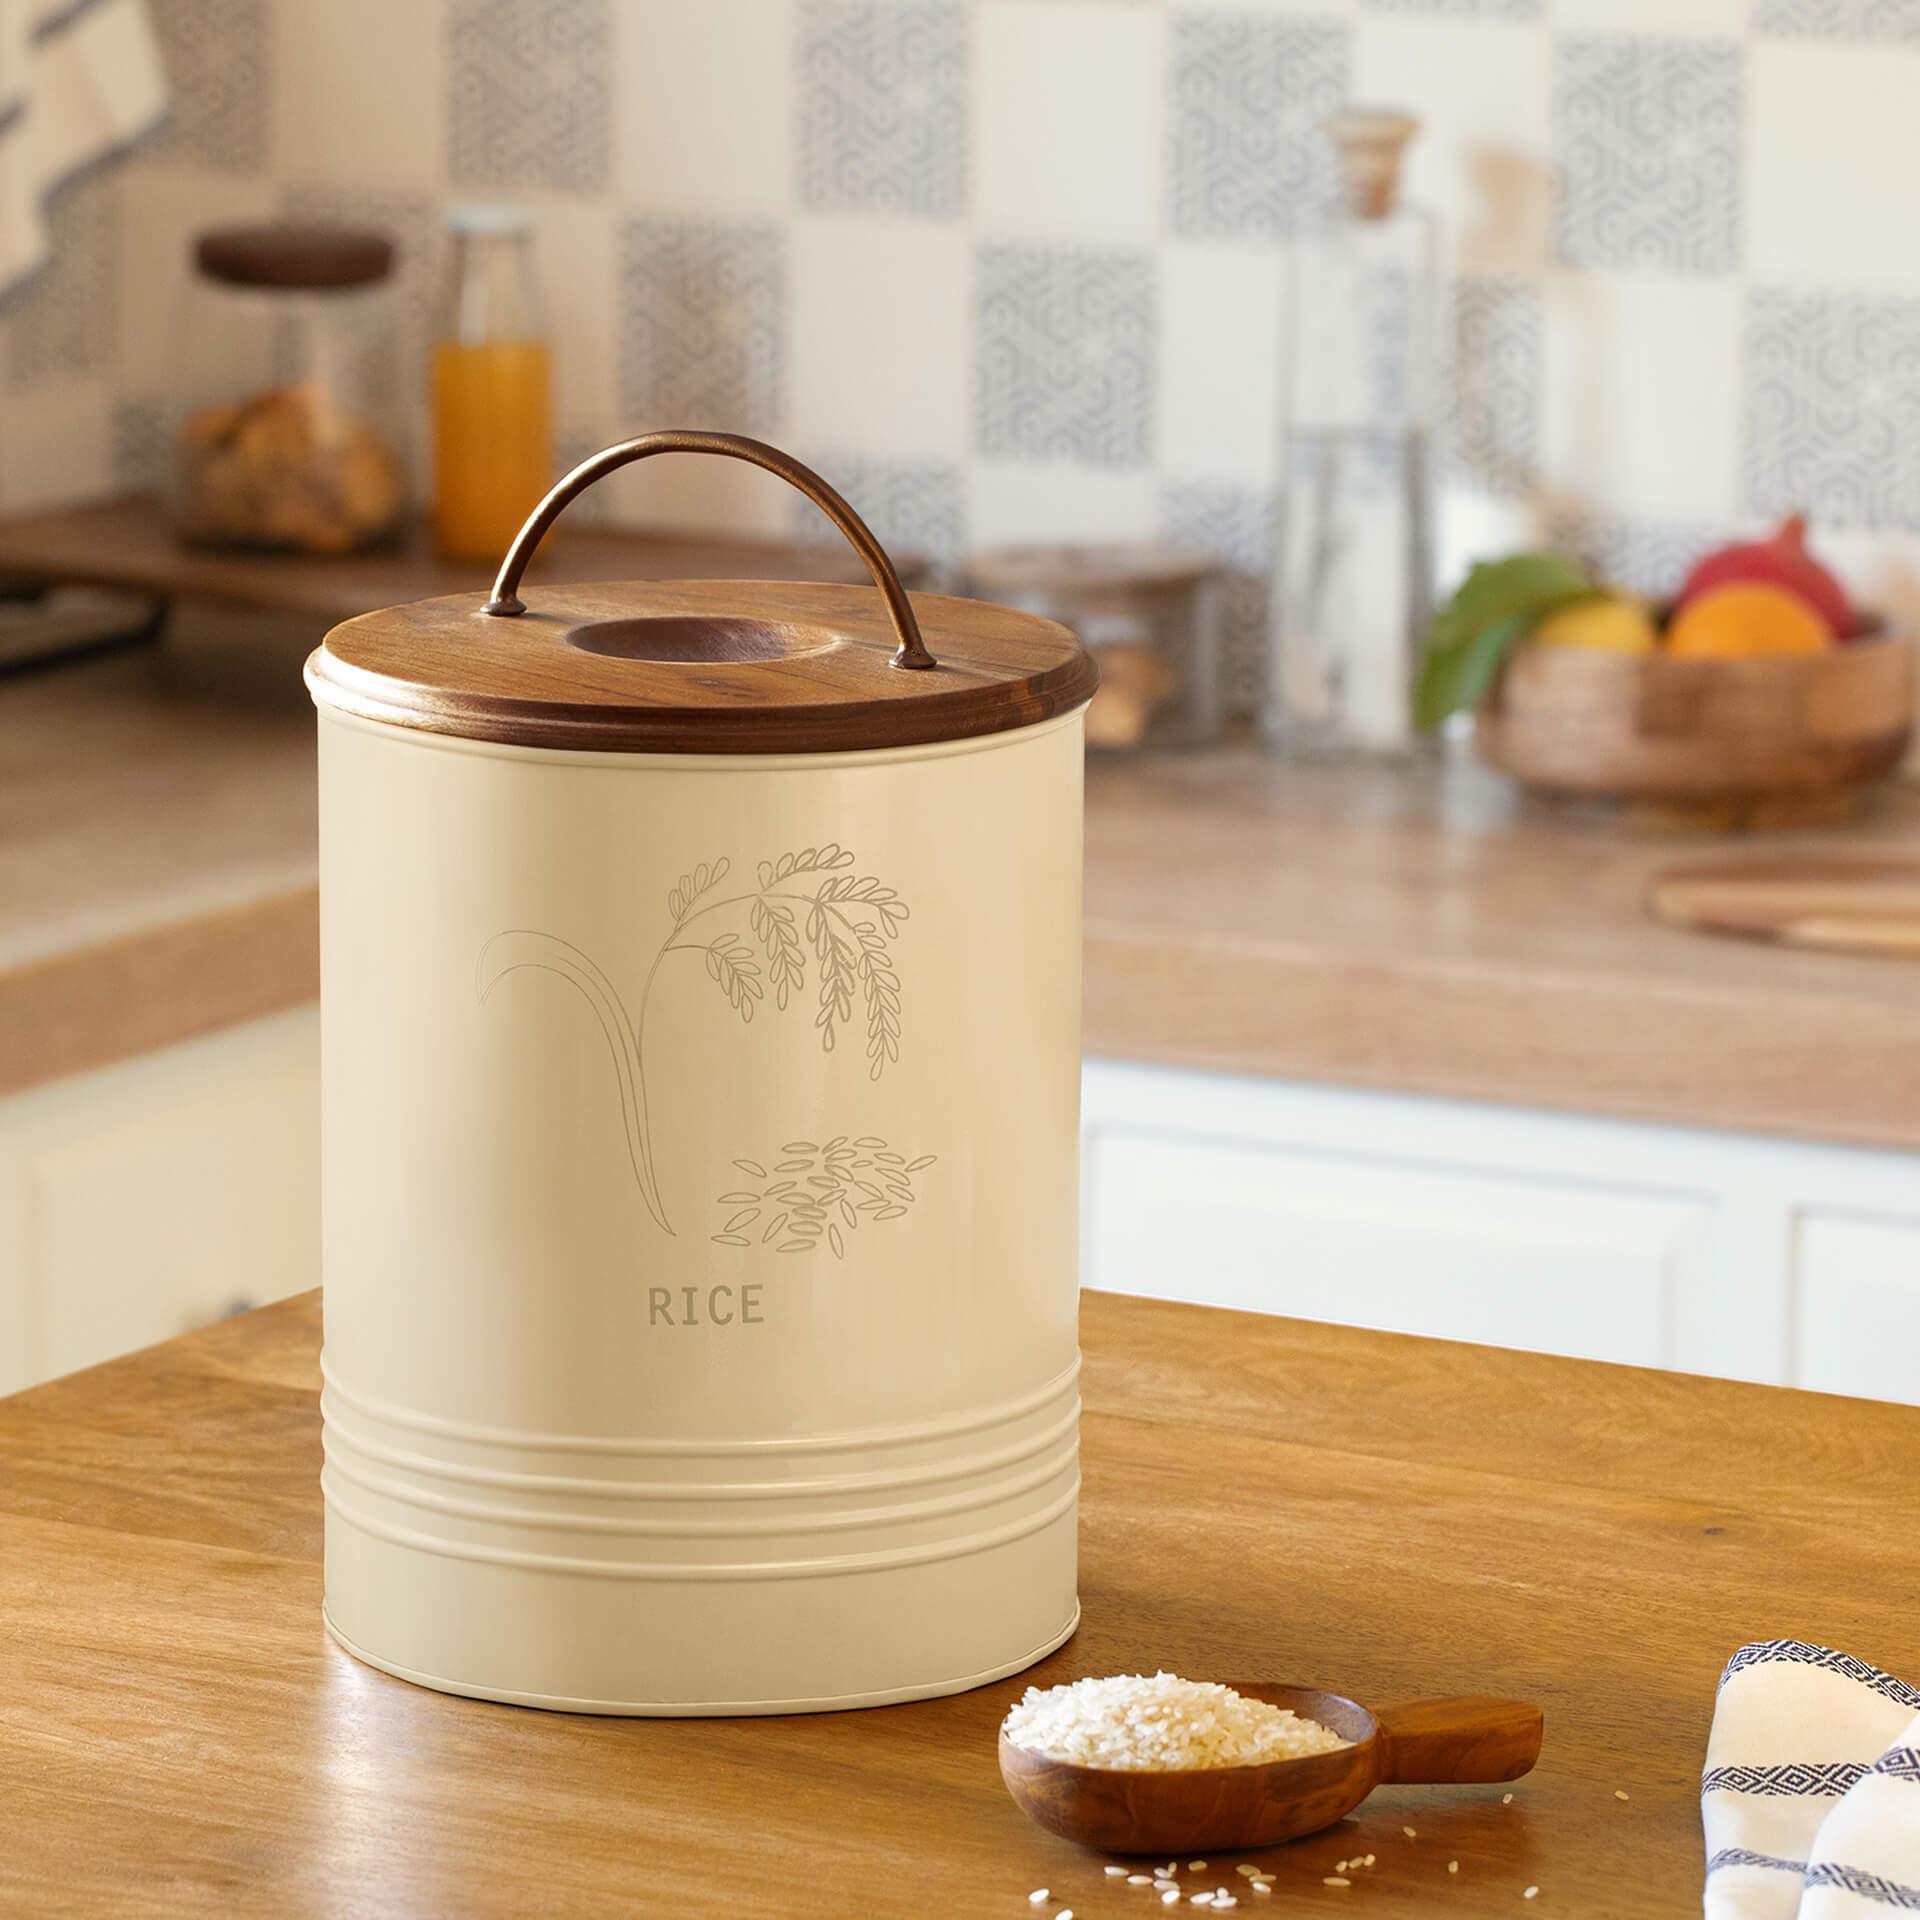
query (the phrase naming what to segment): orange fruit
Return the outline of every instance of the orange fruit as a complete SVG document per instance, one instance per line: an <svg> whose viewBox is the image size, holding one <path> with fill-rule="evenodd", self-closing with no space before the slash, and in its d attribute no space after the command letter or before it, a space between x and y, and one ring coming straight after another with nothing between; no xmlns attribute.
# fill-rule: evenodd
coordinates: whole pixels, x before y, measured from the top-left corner
<svg viewBox="0 0 1920 1920"><path fill-rule="evenodd" d="M1729 659L1817 654L1835 645L1833 630L1821 613L1798 595L1774 584L1742 582L1716 587L1687 602L1675 613L1667 632L1667 650L1676 656Z"/></svg>

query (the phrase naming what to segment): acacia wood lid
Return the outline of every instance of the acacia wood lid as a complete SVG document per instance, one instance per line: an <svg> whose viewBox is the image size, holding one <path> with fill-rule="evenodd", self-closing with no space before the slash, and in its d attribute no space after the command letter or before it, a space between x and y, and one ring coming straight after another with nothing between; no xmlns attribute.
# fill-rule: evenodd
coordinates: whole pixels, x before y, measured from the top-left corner
<svg viewBox="0 0 1920 1920"><path fill-rule="evenodd" d="M1086 704L1098 680L1092 661L1066 627L1014 609L942 596L909 597L880 544L838 492L790 456L755 440L700 430L667 430L617 444L583 462L554 487L515 537L489 596L453 595L372 612L337 626L307 663L306 679L317 705L393 725L528 747L683 753L829 753L959 740L1035 724ZM565 506L595 480L632 461L667 452L700 452L742 460L782 477L826 511L870 568L874 589L802 583L687 581L552 585L525 602L518 590L527 563Z"/></svg>
<svg viewBox="0 0 1920 1920"><path fill-rule="evenodd" d="M881 593L863 586L733 581L651 581L536 588L518 618L488 615L484 594L451 595L369 613L336 627L308 663L307 680L317 704L370 720L480 740L536 747L683 753L822 753L923 744L1033 725L1086 703L1096 683L1093 663L1066 627L1012 609L940 595L913 595L911 606L937 665L917 670L894 665L899 640Z"/></svg>
<svg viewBox="0 0 1920 1920"><path fill-rule="evenodd" d="M216 229L199 235L194 248L195 264L205 277L235 286L300 291L352 289L386 280L393 265L394 247L387 235L369 230L309 225L280 224Z"/></svg>

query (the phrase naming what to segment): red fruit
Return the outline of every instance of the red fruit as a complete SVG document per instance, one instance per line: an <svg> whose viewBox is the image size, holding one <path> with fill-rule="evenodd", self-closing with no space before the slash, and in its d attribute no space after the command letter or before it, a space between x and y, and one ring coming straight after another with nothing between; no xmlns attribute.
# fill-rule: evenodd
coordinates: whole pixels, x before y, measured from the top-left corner
<svg viewBox="0 0 1920 1920"><path fill-rule="evenodd" d="M1730 545L1704 556L1688 575L1677 604L1683 606L1715 588L1735 583L1762 583L1783 588L1804 600L1827 621L1836 638L1844 639L1854 632L1858 619L1838 579L1808 553L1805 545L1806 517L1797 514L1785 520L1769 540Z"/></svg>

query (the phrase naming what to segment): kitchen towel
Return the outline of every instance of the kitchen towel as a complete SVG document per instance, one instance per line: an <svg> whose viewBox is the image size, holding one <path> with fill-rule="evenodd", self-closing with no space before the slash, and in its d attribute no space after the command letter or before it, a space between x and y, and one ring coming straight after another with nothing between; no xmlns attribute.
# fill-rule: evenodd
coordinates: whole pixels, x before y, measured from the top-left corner
<svg viewBox="0 0 1920 1920"><path fill-rule="evenodd" d="M1780 1640L1743 1646L1730 1660L1721 1679L1701 1788L1707 1867L1704 1908L1708 1920L1854 1920L1920 1910L1920 1690L1852 1656L1803 1641Z"/></svg>
<svg viewBox="0 0 1920 1920"><path fill-rule="evenodd" d="M82 172L116 157L164 121L168 100L165 76L144 0L0 0L0 299L24 281L46 260L50 249L45 206L55 190Z"/></svg>

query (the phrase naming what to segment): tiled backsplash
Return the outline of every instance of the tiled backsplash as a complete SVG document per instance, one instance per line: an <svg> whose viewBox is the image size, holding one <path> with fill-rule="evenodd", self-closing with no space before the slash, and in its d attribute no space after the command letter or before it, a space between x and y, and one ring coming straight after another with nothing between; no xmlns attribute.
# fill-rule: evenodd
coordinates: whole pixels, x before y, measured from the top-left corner
<svg viewBox="0 0 1920 1920"><path fill-rule="evenodd" d="M1800 506L1860 592L1920 615L1920 261L1908 206L1907 124L1920 91L1920 0L1245 0L1237 7L1155 0L154 0L178 102L172 127L131 165L70 189L57 208L58 263L0 313L0 502L11 505L148 478L161 454L175 311L193 229L282 210L381 221L402 241L408 331L424 350L446 201L508 195L535 207L558 340L562 455L648 425L719 423L778 438L840 480L885 536L944 557L1010 538L1165 535L1213 544L1234 568L1238 677L1247 686L1261 613L1289 233L1331 178L1319 121L1344 99L1408 106L1425 119L1408 184L1445 222L1449 289L1442 562L1541 536L1575 543L1629 583L1658 590L1708 541ZM806 509L748 470L677 461L619 477L614 512L815 532Z"/></svg>

